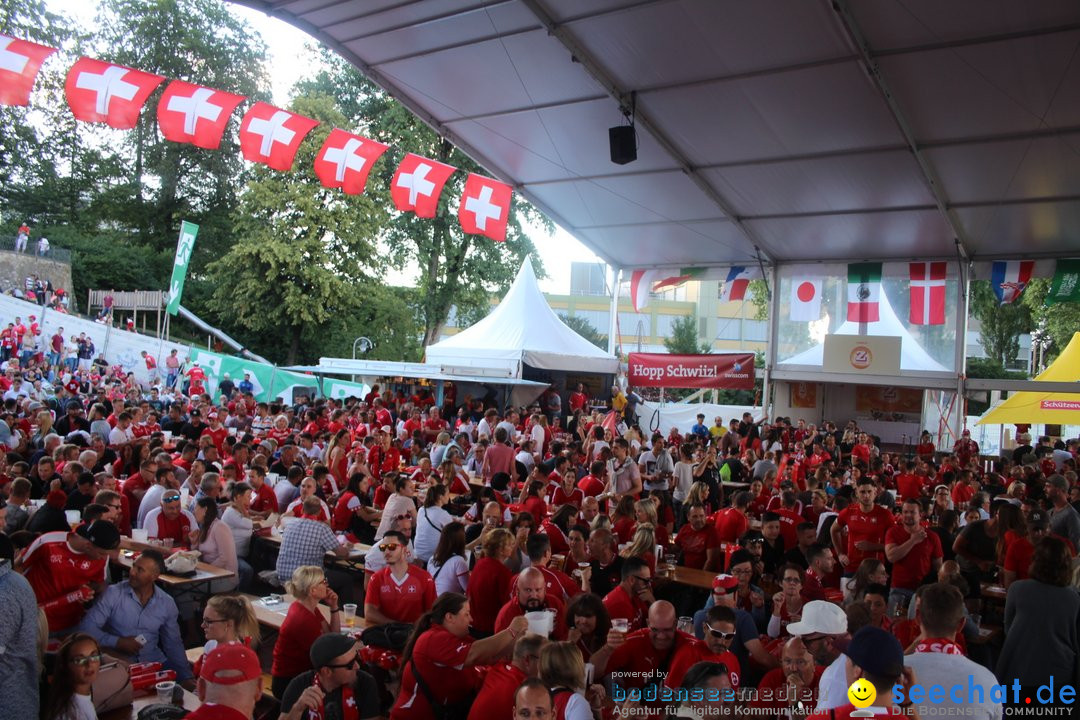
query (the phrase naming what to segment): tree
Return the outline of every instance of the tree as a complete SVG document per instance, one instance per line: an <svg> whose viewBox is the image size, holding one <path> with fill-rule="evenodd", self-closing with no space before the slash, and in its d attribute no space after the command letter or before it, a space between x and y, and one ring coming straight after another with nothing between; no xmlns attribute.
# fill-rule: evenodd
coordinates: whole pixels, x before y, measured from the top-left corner
<svg viewBox="0 0 1080 720"><path fill-rule="evenodd" d="M538 277L544 277L543 268L524 227L529 224L551 231L554 226L541 214L516 194L510 212L506 243L495 243L483 237L464 235L456 219L457 204L468 172L487 174L480 166L418 119L412 113L369 81L339 56L324 50L322 56L326 69L298 86L303 91L318 91L333 95L356 130L392 147L372 170L371 182L388 188L397 165L406 152L412 152L458 168L443 190L435 219L427 219L391 210L388 195L384 195L390 219L382 238L382 251L394 269L418 268L417 287L418 312L425 346L438 339L453 307L457 308L460 327L465 327L488 314L491 294L505 293L525 258L529 256Z"/></svg>
<svg viewBox="0 0 1080 720"><path fill-rule="evenodd" d="M375 283L366 274L376 253L375 238L386 220L384 211L368 195L352 196L320 186L312 168L313 159L332 128L345 122L329 97L300 97L291 105L294 111L322 122L302 143L291 172L279 172L260 166L242 196L233 223L236 241L228 252L208 267L214 290L209 303L224 323L243 330L242 338L259 333L271 346L270 357L281 357L280 346L286 345L285 361L292 365L303 355L309 359L320 351L301 346L305 335L317 340L331 320L360 311L364 298L361 288Z"/></svg>
<svg viewBox="0 0 1080 720"><path fill-rule="evenodd" d="M987 280L976 280L971 283L971 312L980 322L980 339L986 356L1004 368L1015 362L1019 349L1019 335L1030 331L1034 328L1030 307L1023 303L1000 304Z"/></svg>
<svg viewBox="0 0 1080 720"><path fill-rule="evenodd" d="M582 316L572 316L560 313L558 316L564 323L582 337L606 352L608 343L608 336L600 334L594 326Z"/></svg>
<svg viewBox="0 0 1080 720"><path fill-rule="evenodd" d="M664 344L670 354L708 354L711 348L706 342L699 345L698 322L696 315L679 317L673 322L670 336L664 339Z"/></svg>
<svg viewBox="0 0 1080 720"><path fill-rule="evenodd" d="M1074 334L1080 327L1080 303L1060 303L1049 306L1044 304L1052 282L1052 278L1033 278L1026 287L1019 301L1031 310L1033 317L1033 327L1044 327L1052 340L1052 345L1046 350L1043 362L1048 365L1068 345Z"/></svg>

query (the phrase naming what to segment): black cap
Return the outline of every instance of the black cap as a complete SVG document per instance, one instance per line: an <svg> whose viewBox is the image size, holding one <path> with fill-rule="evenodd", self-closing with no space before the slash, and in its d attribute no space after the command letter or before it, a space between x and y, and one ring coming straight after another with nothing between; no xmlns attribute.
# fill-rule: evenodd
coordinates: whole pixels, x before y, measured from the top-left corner
<svg viewBox="0 0 1080 720"><path fill-rule="evenodd" d="M883 678L890 679L899 677L903 673L904 661L903 649L895 636L880 628L869 626L861 629L853 636L845 652L855 666L860 668L865 672Z"/></svg>
<svg viewBox="0 0 1080 720"><path fill-rule="evenodd" d="M1027 518L1027 525L1028 529L1035 529L1044 530L1049 528L1049 520L1048 516L1043 510L1033 509L1029 514Z"/></svg>
<svg viewBox="0 0 1080 720"><path fill-rule="evenodd" d="M113 550L119 546L121 538L120 532L113 523L105 520L97 520L92 523L83 525L76 529L76 533L89 541L97 547L103 550Z"/></svg>
<svg viewBox="0 0 1080 720"><path fill-rule="evenodd" d="M355 647L356 642L352 637L336 633L328 633L320 636L315 640L310 649L309 654L312 666L316 670L331 664L338 657L348 652Z"/></svg>

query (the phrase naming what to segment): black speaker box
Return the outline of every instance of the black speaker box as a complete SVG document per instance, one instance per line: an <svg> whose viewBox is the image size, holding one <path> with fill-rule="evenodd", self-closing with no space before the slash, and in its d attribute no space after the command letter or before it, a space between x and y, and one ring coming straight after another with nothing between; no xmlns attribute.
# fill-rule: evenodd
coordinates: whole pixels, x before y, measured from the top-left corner
<svg viewBox="0 0 1080 720"><path fill-rule="evenodd" d="M636 134L633 126L624 125L609 128L610 159L613 163L624 165L637 159Z"/></svg>

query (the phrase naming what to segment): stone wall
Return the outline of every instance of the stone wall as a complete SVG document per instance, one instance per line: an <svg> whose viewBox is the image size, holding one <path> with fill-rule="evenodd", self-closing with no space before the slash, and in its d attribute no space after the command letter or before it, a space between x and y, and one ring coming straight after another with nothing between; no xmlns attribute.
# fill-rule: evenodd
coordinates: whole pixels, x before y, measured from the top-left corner
<svg viewBox="0 0 1080 720"><path fill-rule="evenodd" d="M30 252L22 253L0 250L0 292L6 293L17 286L23 288L27 275L36 275L51 282L54 289L62 288L71 295L73 288L71 266L67 263L38 257ZM78 299L72 295L71 299L74 304L78 305Z"/></svg>

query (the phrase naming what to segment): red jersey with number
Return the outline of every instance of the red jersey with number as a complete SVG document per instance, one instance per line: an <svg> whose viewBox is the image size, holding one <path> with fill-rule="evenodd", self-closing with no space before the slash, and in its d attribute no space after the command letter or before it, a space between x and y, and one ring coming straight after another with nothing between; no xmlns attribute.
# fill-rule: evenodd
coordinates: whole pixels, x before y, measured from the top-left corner
<svg viewBox="0 0 1080 720"><path fill-rule="evenodd" d="M96 559L72 550L68 544L69 533L59 531L42 534L29 546L23 557L23 573L33 589L39 604L44 604L92 583L105 582L108 558ZM50 631L54 632L70 628L82 619L84 610L80 602L46 610Z"/></svg>
<svg viewBox="0 0 1080 720"><path fill-rule="evenodd" d="M915 591L930 571L934 558L941 559L943 555L940 538L936 533L928 531L924 540L916 545L900 560L893 564L892 575L892 587ZM885 543L890 544L902 545L910 539L911 535L903 525L895 525L886 532Z"/></svg>
<svg viewBox="0 0 1080 720"><path fill-rule="evenodd" d="M836 524L841 528L846 527L848 531L847 546L848 564L844 570L853 573L864 558L874 558L884 560L884 551L862 552L855 545L862 540L883 545L887 531L894 525L894 516L881 506L875 504L869 512L864 512L857 503L843 510L837 517Z"/></svg>
<svg viewBox="0 0 1080 720"><path fill-rule="evenodd" d="M698 569L704 569L707 559L708 551L719 546L720 542L715 527L706 524L701 530L694 530L690 524L686 524L679 531L675 538L675 545L680 549L682 556L681 564L687 567Z"/></svg>
<svg viewBox="0 0 1080 720"><path fill-rule="evenodd" d="M376 605L382 613L395 622L414 623L434 604L437 596L435 582L426 570L410 564L404 577L400 580L394 577L389 566L384 567L376 572L368 579L364 603Z"/></svg>

